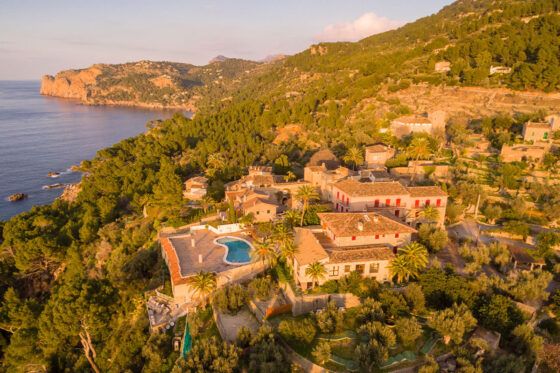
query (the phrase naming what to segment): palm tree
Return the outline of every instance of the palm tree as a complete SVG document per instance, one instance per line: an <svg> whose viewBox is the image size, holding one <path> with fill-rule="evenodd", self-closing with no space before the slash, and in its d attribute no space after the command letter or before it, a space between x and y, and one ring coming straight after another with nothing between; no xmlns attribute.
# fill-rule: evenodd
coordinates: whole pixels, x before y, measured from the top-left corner
<svg viewBox="0 0 560 373"><path fill-rule="evenodd" d="M308 207L309 202L313 200L320 200L319 196L316 190L312 186L308 185L303 185L298 188L295 198L303 203L301 217L300 226L303 226L303 222L305 213Z"/></svg>
<svg viewBox="0 0 560 373"><path fill-rule="evenodd" d="M406 267L408 268L408 274L406 277L407 281L410 276L417 277L418 273L421 268L425 268L428 262L428 251L424 246L417 242L413 242L400 249L398 257L404 258Z"/></svg>
<svg viewBox="0 0 560 373"><path fill-rule="evenodd" d="M420 158L427 158L431 153L430 144L427 138L423 137L414 137L407 149L407 152L411 158L415 159L415 163L414 168L410 181L412 182L417 173L418 162Z"/></svg>
<svg viewBox="0 0 560 373"><path fill-rule="evenodd" d="M420 217L428 222L435 222L439 221L440 213L437 209L430 205L431 206L427 206L419 212L419 217Z"/></svg>
<svg viewBox="0 0 560 373"><path fill-rule="evenodd" d="M219 153L215 153L208 155L207 162L206 161L207 168L206 173L211 177L215 176L216 172L222 171L227 167L227 163L223 155Z"/></svg>
<svg viewBox="0 0 560 373"><path fill-rule="evenodd" d="M327 271L323 263L317 261L310 264L309 264L304 273L312 279L312 288L315 288L315 284L321 279L325 278Z"/></svg>
<svg viewBox="0 0 560 373"><path fill-rule="evenodd" d="M390 262L388 267L391 277L397 277L397 283L402 282L406 277L407 279L410 273L408 265L405 256L399 255Z"/></svg>
<svg viewBox="0 0 560 373"><path fill-rule="evenodd" d="M284 220L290 229L297 225L298 221L300 220L301 216L300 212L296 210L290 209L291 210L287 210L284 214Z"/></svg>
<svg viewBox="0 0 560 373"><path fill-rule="evenodd" d="M280 247L280 257L287 262L290 267L294 259L296 254L299 252L299 248L292 242L288 242L286 243Z"/></svg>
<svg viewBox="0 0 560 373"><path fill-rule="evenodd" d="M290 228L286 225L284 224L279 224L274 227L272 236L273 240L281 246L292 240L292 232Z"/></svg>
<svg viewBox="0 0 560 373"><path fill-rule="evenodd" d="M353 164L353 169L355 170L356 166L364 162L364 158L362 152L362 150L355 146L353 146L348 149L346 154L343 157L344 162Z"/></svg>
<svg viewBox="0 0 560 373"><path fill-rule="evenodd" d="M207 213L208 209L212 207L215 203L215 202L212 197L206 195L201 199L200 203L202 207L205 214Z"/></svg>
<svg viewBox="0 0 560 373"><path fill-rule="evenodd" d="M199 273L189 278L187 285L192 291L195 298L204 300L204 305L206 305L206 299L211 296L212 292L216 289L217 284L216 275L213 273L202 270Z"/></svg>
<svg viewBox="0 0 560 373"><path fill-rule="evenodd" d="M271 240L267 239L257 241L253 244L250 252L251 262L255 263L260 261L263 265L263 266L267 264L272 265L277 258L277 254Z"/></svg>

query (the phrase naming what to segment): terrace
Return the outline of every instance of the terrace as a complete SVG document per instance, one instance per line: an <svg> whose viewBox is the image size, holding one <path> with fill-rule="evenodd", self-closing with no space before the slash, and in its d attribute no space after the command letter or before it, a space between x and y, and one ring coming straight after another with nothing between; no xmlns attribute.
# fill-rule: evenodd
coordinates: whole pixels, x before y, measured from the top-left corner
<svg viewBox="0 0 560 373"><path fill-rule="evenodd" d="M238 265L226 263L223 259L226 257L227 251L225 247L215 242L217 238L228 236L242 239L251 243L254 241L250 230L246 230L233 233L218 234L208 229L192 231L188 234L173 236L168 238L176 253L181 277L185 278L198 273L202 270L217 273L223 272L238 267Z"/></svg>

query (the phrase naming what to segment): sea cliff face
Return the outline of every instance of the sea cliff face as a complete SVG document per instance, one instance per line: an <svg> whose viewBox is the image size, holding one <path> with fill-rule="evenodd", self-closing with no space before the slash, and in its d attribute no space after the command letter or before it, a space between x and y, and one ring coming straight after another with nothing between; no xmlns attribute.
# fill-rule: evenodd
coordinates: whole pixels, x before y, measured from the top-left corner
<svg viewBox="0 0 560 373"><path fill-rule="evenodd" d="M242 83L242 79L250 72L262 65L256 62L232 59L218 62L204 66L197 66L181 63L144 61L115 65L97 64L85 69L60 71L56 76L43 75L40 93L44 95L78 100L80 103L91 105L104 105L137 106L153 108L168 108L189 110L194 112L198 101L203 95L214 94L221 95L230 90L238 88Z"/></svg>
<svg viewBox="0 0 560 373"><path fill-rule="evenodd" d="M49 75L43 75L40 93L43 95L75 99L79 100L86 103L91 94L91 89L95 87L97 76L103 72L98 68L93 67L83 70L69 70L58 73L54 77Z"/></svg>

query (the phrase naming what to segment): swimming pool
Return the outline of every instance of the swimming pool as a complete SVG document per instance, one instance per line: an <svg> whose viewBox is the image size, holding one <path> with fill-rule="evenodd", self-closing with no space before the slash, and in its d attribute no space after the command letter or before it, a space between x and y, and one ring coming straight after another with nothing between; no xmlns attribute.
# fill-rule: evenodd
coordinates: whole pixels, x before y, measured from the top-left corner
<svg viewBox="0 0 560 373"><path fill-rule="evenodd" d="M225 237L220 237L215 240L216 243L226 247L227 251L224 257L224 262L231 264L244 264L249 263L251 259L249 254L251 249L249 242L243 239L234 237L227 236Z"/></svg>

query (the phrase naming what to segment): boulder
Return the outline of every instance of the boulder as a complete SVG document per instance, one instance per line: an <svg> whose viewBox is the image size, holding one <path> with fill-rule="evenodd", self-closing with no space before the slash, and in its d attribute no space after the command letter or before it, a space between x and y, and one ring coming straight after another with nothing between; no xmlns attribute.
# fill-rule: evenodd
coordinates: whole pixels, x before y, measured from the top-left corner
<svg viewBox="0 0 560 373"><path fill-rule="evenodd" d="M24 193L18 193L11 195L9 198L10 201L19 201L28 198L28 195Z"/></svg>

